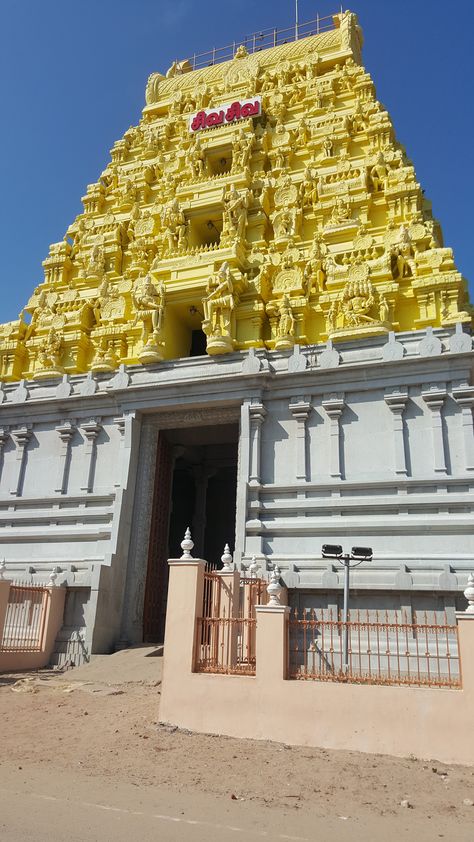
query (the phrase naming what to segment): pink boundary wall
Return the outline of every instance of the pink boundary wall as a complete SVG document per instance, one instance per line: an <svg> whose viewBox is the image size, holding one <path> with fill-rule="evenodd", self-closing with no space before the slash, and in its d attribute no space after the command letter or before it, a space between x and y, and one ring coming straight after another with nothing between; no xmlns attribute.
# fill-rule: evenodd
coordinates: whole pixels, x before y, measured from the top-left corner
<svg viewBox="0 0 474 842"><path fill-rule="evenodd" d="M474 764L474 614L458 614L460 654L463 690L330 683L311 681L285 680L288 607L257 606L256 656L257 669L255 677L216 675L192 673L196 619L202 606L204 560L171 560L164 656L164 666L160 715L162 721L196 731L245 738L271 740L290 744L424 758L466 764Z"/></svg>
<svg viewBox="0 0 474 842"><path fill-rule="evenodd" d="M50 660L57 635L62 625L63 618L66 589L61 587L48 587L50 595L45 621L42 650L35 652L26 652L16 651L4 652L0 651L0 673L5 672L39 669L46 666ZM8 600L10 582L2 580L0 584L0 642L3 631Z"/></svg>

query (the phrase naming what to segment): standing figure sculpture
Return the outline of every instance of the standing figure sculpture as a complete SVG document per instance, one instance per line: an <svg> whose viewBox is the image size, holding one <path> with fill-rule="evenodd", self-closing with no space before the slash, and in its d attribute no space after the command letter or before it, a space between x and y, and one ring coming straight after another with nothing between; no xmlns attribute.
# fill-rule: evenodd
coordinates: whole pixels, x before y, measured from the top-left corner
<svg viewBox="0 0 474 842"><path fill-rule="evenodd" d="M243 240L244 238L247 220L248 197L247 193L240 193L233 185L227 193L225 187L222 194L222 201L224 206L223 215L223 229L221 237L221 245L230 245Z"/></svg>
<svg viewBox="0 0 474 842"><path fill-rule="evenodd" d="M141 279L138 279L132 292L132 298L136 313L134 324L140 321L142 325L142 332L141 336L142 348L139 354L140 362L145 363L159 362L163 359L164 342L163 335L165 300L165 288L163 282L156 288L149 275Z"/></svg>
<svg viewBox="0 0 474 842"><path fill-rule="evenodd" d="M208 353L225 353L233 349L232 330L231 332L232 316L235 305L234 288L229 265L226 260L220 268L209 277L207 285L206 295L202 300L204 312L203 329L207 337L207 347Z"/></svg>

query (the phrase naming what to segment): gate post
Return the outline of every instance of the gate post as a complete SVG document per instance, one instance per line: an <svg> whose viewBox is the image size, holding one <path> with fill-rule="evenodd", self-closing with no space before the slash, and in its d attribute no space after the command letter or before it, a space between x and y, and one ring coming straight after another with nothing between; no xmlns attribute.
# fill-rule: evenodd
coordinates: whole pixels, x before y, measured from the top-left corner
<svg viewBox="0 0 474 842"><path fill-rule="evenodd" d="M2 642L7 608L9 597L10 585L10 581L0 578L0 647Z"/></svg>

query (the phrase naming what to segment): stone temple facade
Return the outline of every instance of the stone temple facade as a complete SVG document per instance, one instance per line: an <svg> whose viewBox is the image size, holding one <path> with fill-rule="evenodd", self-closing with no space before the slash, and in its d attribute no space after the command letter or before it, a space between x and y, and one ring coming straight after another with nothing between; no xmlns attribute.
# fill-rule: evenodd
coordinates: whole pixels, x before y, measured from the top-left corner
<svg viewBox="0 0 474 842"><path fill-rule="evenodd" d="M473 565L474 457L471 314L463 280L384 107L377 101L372 80L361 64L362 35L355 16L347 11L284 43L250 41L222 60L182 61L148 79L143 118L112 147L111 161L83 198L84 209L44 260L45 276L17 321L0 326L0 556L6 559L6 577L42 582L54 571L68 589L64 625L57 643L58 660L72 651L105 652L123 645L162 638L166 607L167 557L176 556L185 527L191 526L197 554L215 563L229 541L236 565L246 568L254 555L264 573L277 563L294 606L340 606L343 571L321 557L322 543L372 546L375 560L357 567L352 579L355 606L428 612L434 619L452 611Z"/></svg>

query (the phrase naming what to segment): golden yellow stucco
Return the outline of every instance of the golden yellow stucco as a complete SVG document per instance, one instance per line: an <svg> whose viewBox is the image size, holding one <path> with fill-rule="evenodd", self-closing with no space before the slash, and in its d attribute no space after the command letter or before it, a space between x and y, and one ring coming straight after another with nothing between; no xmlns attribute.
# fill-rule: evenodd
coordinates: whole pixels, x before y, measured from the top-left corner
<svg viewBox="0 0 474 842"><path fill-rule="evenodd" d="M149 78L142 120L113 145L110 164L83 197L84 211L68 229L63 241L52 245L44 263L45 279L34 292L19 320L0 326L1 379L56 377L66 373L113 371L121 363L152 363L190 355L192 331L204 330L210 355L255 347L287 350L291 345L371 337L382 333L472 321L464 280L456 270L451 249L443 247L441 232L402 146L396 141L390 117L376 98L373 83L359 62L362 36L354 14L335 15L333 30L249 55L240 47L232 60L192 72L187 62L173 65L165 76L156 72ZM197 111L258 97L262 100L262 116L190 133L189 117Z"/></svg>

